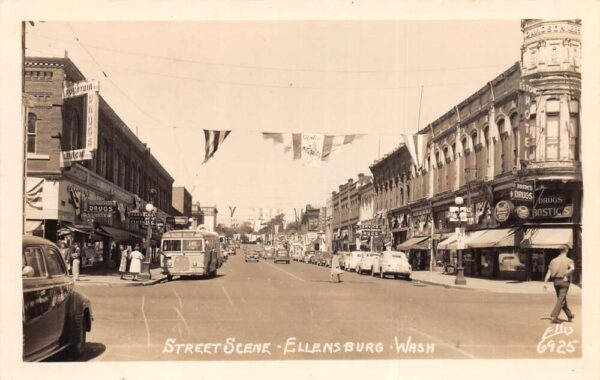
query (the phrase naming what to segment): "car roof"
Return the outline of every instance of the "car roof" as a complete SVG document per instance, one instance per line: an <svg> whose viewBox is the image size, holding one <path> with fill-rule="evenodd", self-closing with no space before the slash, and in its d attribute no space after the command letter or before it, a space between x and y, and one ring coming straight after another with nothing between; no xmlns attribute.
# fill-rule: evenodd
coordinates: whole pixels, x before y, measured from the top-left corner
<svg viewBox="0 0 600 380"><path fill-rule="evenodd" d="M27 235L23 235L22 240L23 245L31 245L35 244L44 245L51 245L56 247L56 244L53 242L44 238L38 237L39 236Z"/></svg>

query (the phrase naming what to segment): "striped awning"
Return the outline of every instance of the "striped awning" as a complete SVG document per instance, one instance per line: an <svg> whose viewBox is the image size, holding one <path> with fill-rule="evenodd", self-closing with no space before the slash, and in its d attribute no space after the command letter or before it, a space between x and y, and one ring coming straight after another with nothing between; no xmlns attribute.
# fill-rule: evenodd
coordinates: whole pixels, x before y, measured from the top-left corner
<svg viewBox="0 0 600 380"><path fill-rule="evenodd" d="M554 249L559 249L565 246L572 248L573 246L573 230L565 228L531 228L526 231L523 239L520 244L521 248L536 248L541 249L545 248Z"/></svg>
<svg viewBox="0 0 600 380"><path fill-rule="evenodd" d="M518 242L515 241L515 234L516 228L509 228L505 229L499 229L485 230L485 232L476 238L472 239L468 242L468 248L484 248L507 247L511 247L518 246Z"/></svg>
<svg viewBox="0 0 600 380"><path fill-rule="evenodd" d="M454 233L449 237L445 240L441 241L436 248L443 250L457 250L457 243L456 234ZM464 249L473 248L469 246L471 242L485 234L489 230L480 230L478 231L471 231L465 233L465 237L463 241Z"/></svg>
<svg viewBox="0 0 600 380"><path fill-rule="evenodd" d="M416 237L410 238L402 243L395 248L399 250L418 249L423 249L422 243L429 239L429 236L423 236L419 237ZM427 249L427 247L425 244L425 249Z"/></svg>

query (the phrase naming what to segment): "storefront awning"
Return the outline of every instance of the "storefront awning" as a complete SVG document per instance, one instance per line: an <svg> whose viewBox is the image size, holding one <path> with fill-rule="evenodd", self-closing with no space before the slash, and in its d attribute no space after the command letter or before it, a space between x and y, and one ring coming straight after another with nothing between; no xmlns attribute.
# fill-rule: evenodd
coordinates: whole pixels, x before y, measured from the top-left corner
<svg viewBox="0 0 600 380"><path fill-rule="evenodd" d="M414 237L407 240L402 243L395 248L399 250L417 249L421 249L423 248L419 244L425 241L430 238L427 236L423 237L423 236L419 237ZM425 244L425 249L427 249L426 245Z"/></svg>
<svg viewBox="0 0 600 380"><path fill-rule="evenodd" d="M88 226L76 227L68 225L64 225L58 232L59 236L63 235L67 235L73 232L88 235L94 232L92 226L86 227Z"/></svg>
<svg viewBox="0 0 600 380"><path fill-rule="evenodd" d="M464 249L472 248L470 246L471 242L485 234L489 230L481 230L475 231L466 232L463 241ZM441 241L436 248L443 250L457 250L457 243L456 234L454 233L449 237L445 240Z"/></svg>
<svg viewBox="0 0 600 380"><path fill-rule="evenodd" d="M549 228L545 229L531 228L526 231L523 239L520 244L521 248L541 248L558 249L566 245L571 249L573 246L573 233L572 229L560 228Z"/></svg>
<svg viewBox="0 0 600 380"><path fill-rule="evenodd" d="M31 233L36 230L42 225L42 221L40 220L27 220L25 223L25 232L27 233Z"/></svg>
<svg viewBox="0 0 600 380"><path fill-rule="evenodd" d="M109 235L116 241L122 241L124 242L129 240L131 235L129 231L124 230L111 227L107 226L100 226L100 229L104 231Z"/></svg>
<svg viewBox="0 0 600 380"><path fill-rule="evenodd" d="M483 234L482 234L476 238L472 239L468 242L468 248L483 248L506 247L513 247L519 244L515 240L515 228L509 228L507 229L501 229L485 230Z"/></svg>

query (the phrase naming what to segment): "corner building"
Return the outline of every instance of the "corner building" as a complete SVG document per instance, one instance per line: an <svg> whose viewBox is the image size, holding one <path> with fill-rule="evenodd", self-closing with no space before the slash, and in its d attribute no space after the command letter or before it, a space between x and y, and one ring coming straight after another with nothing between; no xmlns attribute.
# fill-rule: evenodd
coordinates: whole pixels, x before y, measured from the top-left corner
<svg viewBox="0 0 600 380"><path fill-rule="evenodd" d="M463 197L470 213L466 229L464 257L465 274L472 276L521 280L542 280L551 259L557 255L560 247L567 244L577 267L573 281L581 283L582 248L581 243L581 220L583 189L580 155L581 39L579 20L522 20L523 41L521 60L484 85L476 92L419 132L430 136L423 169L417 170L406 147L402 145L371 166L375 193L375 213L380 217L385 235L397 248L409 251L414 270L429 269L430 262L456 265L456 238L454 234L455 223L448 222L448 211L457 196Z"/></svg>
<svg viewBox="0 0 600 380"><path fill-rule="evenodd" d="M86 81L85 77L69 58L27 57L24 66L25 92L29 99L26 109L27 150L26 154L27 174L26 180L25 231L55 241L62 239L72 242L77 241L83 248L87 258L90 250L95 252L90 256L104 256L102 261L107 262L110 246L117 242L127 244L141 243L146 237L146 228L133 221L132 215L136 212L141 212L145 202L151 202L158 209L156 215L157 221L164 221L171 213L172 190L173 178L152 154L149 147L142 143L100 95L98 102L98 127L94 137L97 141L97 147L89 160L64 163L61 158L62 153L85 148L86 140L90 137L86 128L86 109L88 105L83 97L64 99L65 88L73 83ZM104 205L104 215L93 214L87 206L92 203ZM154 232L152 240L159 241L158 231ZM151 189L157 194L151 199Z"/></svg>

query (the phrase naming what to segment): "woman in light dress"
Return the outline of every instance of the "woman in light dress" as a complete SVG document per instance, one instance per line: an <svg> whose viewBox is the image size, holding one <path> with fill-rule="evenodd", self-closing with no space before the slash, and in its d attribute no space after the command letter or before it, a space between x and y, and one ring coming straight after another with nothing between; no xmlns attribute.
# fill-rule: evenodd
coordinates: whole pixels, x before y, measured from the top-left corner
<svg viewBox="0 0 600 380"><path fill-rule="evenodd" d="M133 281L137 281L139 273L141 272L141 264L144 259L144 255L139 251L139 247L140 246L136 245L130 255L131 259L130 268L129 267L129 272L133 274Z"/></svg>
<svg viewBox="0 0 600 380"><path fill-rule="evenodd" d="M125 274L127 273L127 263L129 255L129 249L124 247L122 244L119 248L121 253L119 269L121 276L120 278L123 279Z"/></svg>
<svg viewBox="0 0 600 380"><path fill-rule="evenodd" d="M339 283L342 282L342 281L339 275L343 273L343 271L340 266L339 257L337 251L334 251L331 263L330 281Z"/></svg>

